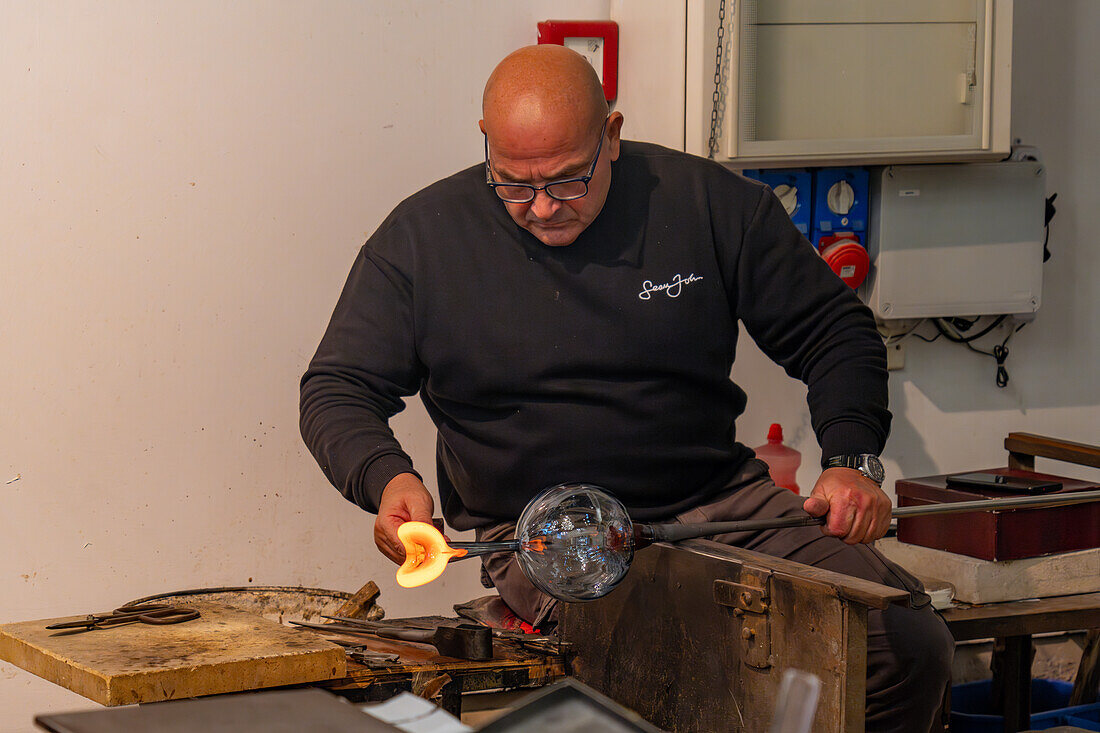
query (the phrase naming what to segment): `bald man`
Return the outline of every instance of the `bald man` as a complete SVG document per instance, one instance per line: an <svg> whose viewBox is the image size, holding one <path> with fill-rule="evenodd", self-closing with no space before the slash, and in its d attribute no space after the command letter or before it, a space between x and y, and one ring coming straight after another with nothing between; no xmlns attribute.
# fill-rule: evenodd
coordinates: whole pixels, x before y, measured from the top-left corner
<svg viewBox="0 0 1100 733"><path fill-rule="evenodd" d="M437 488L445 521L484 540L513 537L515 519L542 488L575 479L601 485L621 499L635 520L690 522L799 514L827 515L826 526L717 536L716 540L907 589L919 608L870 612L867 730L928 730L946 684L952 642L916 580L868 546L888 529L890 506L875 466L888 432L885 350L869 312L801 237L770 190L712 162L656 146L619 140L624 116L608 110L596 75L582 57L558 45L523 47L500 62L486 84L483 101L484 162L440 181L402 202L363 246L301 387L301 433L328 478L349 500L378 515L373 533L379 550L396 563L405 557L395 529L406 520L431 521L435 502L387 424L407 397L418 392L437 429ZM811 420L822 449L824 470L806 501L773 484L763 463L735 439L734 420L745 410L746 394L729 379L740 321L767 355L807 385ZM556 602L533 589L509 553L486 558L483 577L522 618L545 628L553 622Z"/></svg>

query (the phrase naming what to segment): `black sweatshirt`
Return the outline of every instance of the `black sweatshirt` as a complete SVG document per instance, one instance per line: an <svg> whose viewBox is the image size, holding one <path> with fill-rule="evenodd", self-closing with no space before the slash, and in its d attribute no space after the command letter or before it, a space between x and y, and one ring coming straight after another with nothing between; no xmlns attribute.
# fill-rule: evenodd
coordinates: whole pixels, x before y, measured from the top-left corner
<svg viewBox="0 0 1100 733"><path fill-rule="evenodd" d="M474 166L428 187L400 204L361 249L301 389L301 430L306 443L331 482L351 501L373 512L389 479L414 468L386 423L417 390L437 429L437 484L444 517L458 530L515 517L542 488L566 481L586 481L610 489L639 521L668 517L717 493L753 452L735 440L735 419L745 410L746 394L730 380L740 321L762 350L794 377L806 382L812 423L824 455L880 452L888 432L886 352L869 312L802 238L771 191L707 160L648 144L623 142L604 209L569 247L546 247L514 222L484 180L484 166Z"/></svg>

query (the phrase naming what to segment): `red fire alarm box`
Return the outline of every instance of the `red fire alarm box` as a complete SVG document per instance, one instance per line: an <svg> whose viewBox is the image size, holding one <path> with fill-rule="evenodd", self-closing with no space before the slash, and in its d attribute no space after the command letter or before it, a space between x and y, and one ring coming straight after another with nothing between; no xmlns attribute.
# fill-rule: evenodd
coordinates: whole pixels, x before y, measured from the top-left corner
<svg viewBox="0 0 1100 733"><path fill-rule="evenodd" d="M605 97L609 102L615 99L617 94L617 73L618 27L614 21L582 21L549 20L538 23L538 43L563 45L585 57L597 72L604 90Z"/></svg>

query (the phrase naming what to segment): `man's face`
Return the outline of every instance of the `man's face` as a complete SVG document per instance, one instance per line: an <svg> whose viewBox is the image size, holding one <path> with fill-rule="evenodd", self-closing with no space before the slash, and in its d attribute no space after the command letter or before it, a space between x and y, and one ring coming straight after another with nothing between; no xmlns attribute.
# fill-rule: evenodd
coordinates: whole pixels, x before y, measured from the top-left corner
<svg viewBox="0 0 1100 733"><path fill-rule="evenodd" d="M582 177L589 171L599 146L600 150L586 196L578 199L562 201L552 198L543 190L537 191L534 201L521 204L502 202L513 220L547 246L566 246L573 243L585 228L594 221L605 203L611 180L611 163L619 154L619 132L622 116L614 112L603 129L603 142L590 131L563 130L556 134L546 134L541 130L504 129L489 137L490 160L493 178L497 182L529 183L537 186L564 179Z"/></svg>

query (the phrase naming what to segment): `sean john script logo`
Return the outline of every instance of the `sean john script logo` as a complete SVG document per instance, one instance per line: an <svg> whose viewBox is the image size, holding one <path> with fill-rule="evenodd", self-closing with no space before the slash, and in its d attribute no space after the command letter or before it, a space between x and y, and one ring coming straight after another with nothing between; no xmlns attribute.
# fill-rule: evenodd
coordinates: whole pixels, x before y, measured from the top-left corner
<svg viewBox="0 0 1100 733"><path fill-rule="evenodd" d="M689 274L686 278L677 273L671 282L660 284L655 284L649 280L645 280L642 285L642 290L638 295L639 299L646 300L651 299L652 294L658 292L664 292L669 298L676 298L681 294L682 286L702 280L702 276L697 276L693 273Z"/></svg>

